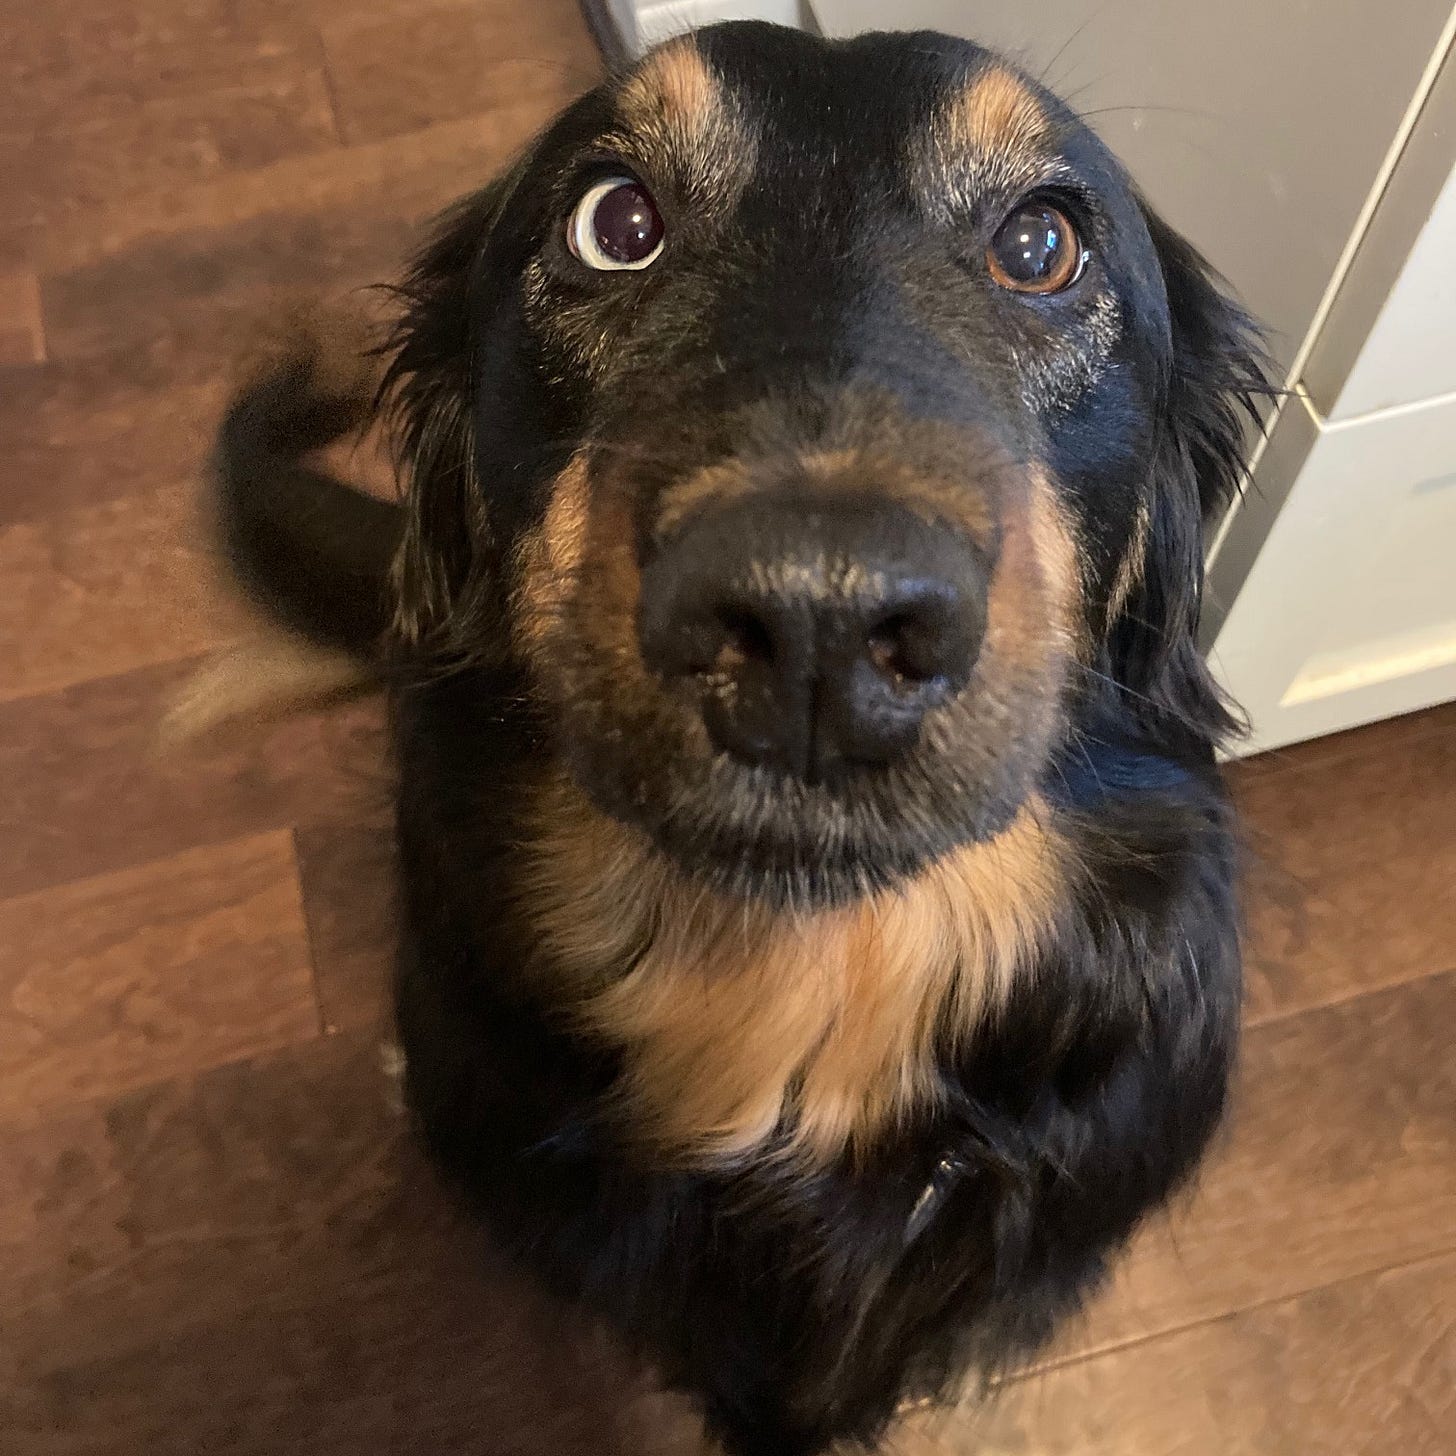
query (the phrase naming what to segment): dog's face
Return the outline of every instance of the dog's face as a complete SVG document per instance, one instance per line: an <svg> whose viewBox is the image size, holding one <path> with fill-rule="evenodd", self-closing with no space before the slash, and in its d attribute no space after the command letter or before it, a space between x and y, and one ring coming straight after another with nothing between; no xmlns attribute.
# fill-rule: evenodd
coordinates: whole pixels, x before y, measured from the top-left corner
<svg viewBox="0 0 1456 1456"><path fill-rule="evenodd" d="M639 828L689 873L754 896L835 900L903 879L957 846L994 837L1012 821L1100 692L1123 692L1148 727L1209 739L1222 724L1194 649L1202 516L1230 488L1240 447L1236 402L1258 382L1243 317L1211 287L1196 256L1148 214L1107 149L1058 101L979 47L933 35L874 36L833 44L770 27L731 24L671 44L569 108L510 175L460 212L419 267L396 370L414 476L412 524L400 571L402 623L419 641L469 655L503 655L526 675L533 704L572 780L609 816Z"/></svg>

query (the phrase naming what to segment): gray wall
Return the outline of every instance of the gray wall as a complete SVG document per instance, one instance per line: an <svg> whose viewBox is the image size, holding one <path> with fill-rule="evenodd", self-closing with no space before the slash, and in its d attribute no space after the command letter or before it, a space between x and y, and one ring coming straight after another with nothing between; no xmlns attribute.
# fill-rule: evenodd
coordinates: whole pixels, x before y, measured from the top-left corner
<svg viewBox="0 0 1456 1456"><path fill-rule="evenodd" d="M1170 221L1191 236L1233 281L1251 308L1276 330L1275 351L1286 363L1296 353L1451 8L1451 0L1037 0L1037 4L976 0L812 0L819 22L829 35L888 28L936 28L978 39L1012 55L1087 113Z"/></svg>
<svg viewBox="0 0 1456 1456"><path fill-rule="evenodd" d="M635 0L605 0L606 7L626 47L630 50L636 46L636 12L639 7Z"/></svg>

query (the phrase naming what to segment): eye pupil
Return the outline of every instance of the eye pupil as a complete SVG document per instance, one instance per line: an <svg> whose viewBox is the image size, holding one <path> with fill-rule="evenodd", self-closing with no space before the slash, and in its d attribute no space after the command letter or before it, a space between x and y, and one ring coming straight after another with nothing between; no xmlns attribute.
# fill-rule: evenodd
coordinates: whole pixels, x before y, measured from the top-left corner
<svg viewBox="0 0 1456 1456"><path fill-rule="evenodd" d="M1048 293L1067 287L1080 273L1082 258L1080 245L1070 223L1056 208L1034 204L1020 208L1002 226L993 239L987 254L987 262L994 280L1002 287L1021 292Z"/></svg>
<svg viewBox="0 0 1456 1456"><path fill-rule="evenodd" d="M635 262L650 254L661 240L663 230L661 218L644 190L632 183L615 187L597 203L592 222L598 243L607 256L623 262Z"/></svg>
<svg viewBox="0 0 1456 1456"><path fill-rule="evenodd" d="M589 190L575 209L568 231L568 240L575 255L589 266L599 270L644 267L654 259L664 240L665 225L650 193L638 182L621 178L598 184Z"/></svg>

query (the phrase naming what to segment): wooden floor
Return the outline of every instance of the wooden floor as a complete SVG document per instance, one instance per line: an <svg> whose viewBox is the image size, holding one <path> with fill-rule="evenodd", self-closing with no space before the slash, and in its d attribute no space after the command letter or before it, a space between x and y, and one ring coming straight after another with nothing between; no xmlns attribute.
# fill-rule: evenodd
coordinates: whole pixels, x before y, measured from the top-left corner
<svg viewBox="0 0 1456 1456"><path fill-rule="evenodd" d="M199 655L245 630L237 610L215 590L194 517L198 467L234 348L277 294L348 289L389 276L423 216L483 178L566 96L590 83L596 64L571 0L78 0L66 5L0 1L0 830L0 1451L18 1456L389 1453L490 1456L691 1451L691 1422L644 1398L612 1350L514 1283L454 1219L405 1143L384 1062L381 1003L389 904L376 709L358 706L175 758L154 750L159 708ZM1250 763L1236 772L1251 841L1250 1028L1236 1122L1194 1203L1148 1231L1109 1298L994 1410L931 1423L904 1448L1049 1456L1450 1456L1456 1440L1456 707Z"/></svg>

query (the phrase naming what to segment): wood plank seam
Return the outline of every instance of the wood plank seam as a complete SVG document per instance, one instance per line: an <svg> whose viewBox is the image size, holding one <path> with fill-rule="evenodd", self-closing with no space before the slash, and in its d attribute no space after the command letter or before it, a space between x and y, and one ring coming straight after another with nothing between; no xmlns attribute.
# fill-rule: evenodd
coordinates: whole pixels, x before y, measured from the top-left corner
<svg viewBox="0 0 1456 1456"><path fill-rule="evenodd" d="M1212 1315L1192 1318L1142 1335L1100 1343L1061 1357L1054 1356L1004 1378L997 1385L1007 1387L1094 1362L1100 1359L1173 1339L1190 1331L1227 1323L1255 1311L1271 1309L1291 1304L1317 1294L1408 1270L1438 1264L1456 1254L1456 1230L1451 1244L1406 1260L1396 1260L1374 1267L1358 1270L1263 1299L1257 1299Z"/></svg>

